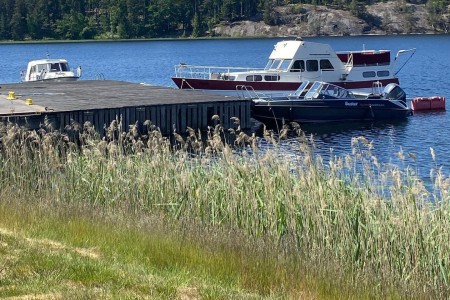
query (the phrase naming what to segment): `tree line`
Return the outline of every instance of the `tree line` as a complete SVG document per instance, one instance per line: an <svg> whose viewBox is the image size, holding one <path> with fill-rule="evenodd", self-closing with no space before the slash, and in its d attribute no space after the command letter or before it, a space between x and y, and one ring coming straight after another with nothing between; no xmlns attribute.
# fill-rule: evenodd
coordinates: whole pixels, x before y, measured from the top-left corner
<svg viewBox="0 0 450 300"><path fill-rule="evenodd" d="M349 10L360 17L365 18L364 6L379 1L375 0L223 0L0 0L0 40L23 40L58 39L69 40L103 38L107 39L150 38L191 36L195 37L213 35L213 27L221 22L229 22L247 19L258 21L262 20L268 24L272 24L276 21L273 12L275 6L286 5L302 6L300 4L330 5ZM439 16L447 12L450 0L415 0L415 3L427 3L430 21L435 21L439 27Z"/></svg>

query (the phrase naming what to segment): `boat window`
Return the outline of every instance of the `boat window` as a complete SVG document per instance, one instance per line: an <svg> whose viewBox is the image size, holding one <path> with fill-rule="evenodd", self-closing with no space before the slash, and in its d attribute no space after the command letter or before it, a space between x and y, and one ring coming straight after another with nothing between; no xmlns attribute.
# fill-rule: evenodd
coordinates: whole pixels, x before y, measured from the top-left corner
<svg viewBox="0 0 450 300"><path fill-rule="evenodd" d="M290 65L292 61L291 59L287 59L283 60L279 66L279 69L284 70L288 70L288 68Z"/></svg>
<svg viewBox="0 0 450 300"><path fill-rule="evenodd" d="M66 63L61 63L61 71L65 71L65 72L70 70L68 64Z"/></svg>
<svg viewBox="0 0 450 300"><path fill-rule="evenodd" d="M41 72L43 70L47 70L47 65L45 64L38 64L37 67L37 72Z"/></svg>
<svg viewBox="0 0 450 300"><path fill-rule="evenodd" d="M327 85L327 84L323 86L320 92L321 95L331 96L334 97L335 95L335 91L337 91L337 89L336 87L332 85Z"/></svg>
<svg viewBox="0 0 450 300"><path fill-rule="evenodd" d="M50 68L50 72L55 72L60 71L60 67L59 63L52 63Z"/></svg>
<svg viewBox="0 0 450 300"><path fill-rule="evenodd" d="M293 64L291 69L290 72L304 72L305 70L305 64L303 60L295 60Z"/></svg>
<svg viewBox="0 0 450 300"><path fill-rule="evenodd" d="M232 81L235 80L236 77L234 76L230 76L225 74L222 76L223 80L228 80Z"/></svg>
<svg viewBox="0 0 450 300"><path fill-rule="evenodd" d="M304 98L309 100L317 97L318 96L318 92L320 88L322 83L320 82L315 82L306 94Z"/></svg>
<svg viewBox="0 0 450 300"><path fill-rule="evenodd" d="M365 71L367 72L363 72L363 76L364 78L375 77L376 75L377 74L373 71Z"/></svg>
<svg viewBox="0 0 450 300"><path fill-rule="evenodd" d="M378 77L388 77L390 75L389 71L385 70L383 71L378 71L377 74Z"/></svg>
<svg viewBox="0 0 450 300"><path fill-rule="evenodd" d="M330 61L327 59L323 60L320 60L320 69L325 71L329 71L334 70L334 68Z"/></svg>
<svg viewBox="0 0 450 300"><path fill-rule="evenodd" d="M278 81L280 80L280 76L276 75L265 75L264 78L265 81Z"/></svg>
<svg viewBox="0 0 450 300"><path fill-rule="evenodd" d="M273 70L278 69L282 62L282 60L278 59L274 59L276 60L273 60L271 65L268 65L268 68L265 69L268 69Z"/></svg>
<svg viewBox="0 0 450 300"><path fill-rule="evenodd" d="M319 70L318 65L318 61L316 60L307 60L306 63L306 70L309 72L314 72Z"/></svg>
<svg viewBox="0 0 450 300"><path fill-rule="evenodd" d="M262 76L260 75L249 75L246 77L246 81L262 81Z"/></svg>
<svg viewBox="0 0 450 300"><path fill-rule="evenodd" d="M266 65L265 68L266 70L270 69L273 63L273 59L270 59Z"/></svg>
<svg viewBox="0 0 450 300"><path fill-rule="evenodd" d="M341 99L350 98L349 92L345 89L335 85L331 84L323 84L319 94L325 96L321 98L326 98L330 99L332 98Z"/></svg>
<svg viewBox="0 0 450 300"><path fill-rule="evenodd" d="M288 96L289 99L293 99L297 98L304 97L304 96L308 91L312 84L308 81L303 81L302 83L296 91Z"/></svg>

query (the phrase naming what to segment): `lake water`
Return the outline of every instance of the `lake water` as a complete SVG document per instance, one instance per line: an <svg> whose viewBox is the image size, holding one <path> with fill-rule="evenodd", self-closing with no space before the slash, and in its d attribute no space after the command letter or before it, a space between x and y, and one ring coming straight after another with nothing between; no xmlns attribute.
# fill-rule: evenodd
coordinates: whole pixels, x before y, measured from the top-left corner
<svg viewBox="0 0 450 300"><path fill-rule="evenodd" d="M107 79L144 83L175 87L170 78L174 73L174 66L180 63L220 66L264 67L275 43L283 39L227 39L221 40L138 41L122 42L45 43L41 44L0 44L0 84L20 82L20 71L25 69L28 61L47 57L47 52L51 58L67 58L72 68L82 66L84 80L96 79L100 74ZM383 162L406 163L398 160L397 154L402 148L407 158L406 162L411 164L418 170L421 177L427 179L431 168L442 167L445 174L450 174L450 113L442 112L416 114L402 122L364 123L347 123L327 125L311 125L303 127L307 132L314 134L318 151L327 157L332 147L334 155L350 151L352 137L362 135L374 143L373 153ZM450 35L416 35L414 36L382 36L305 38L305 40L328 43L336 50L389 49L393 57L398 50L416 48L416 52L399 73L402 88L407 92L407 97L441 95L450 100L450 93L447 88L450 82ZM434 148L436 155L436 162L431 159L430 148ZM408 158L408 152L414 153L416 161Z"/></svg>

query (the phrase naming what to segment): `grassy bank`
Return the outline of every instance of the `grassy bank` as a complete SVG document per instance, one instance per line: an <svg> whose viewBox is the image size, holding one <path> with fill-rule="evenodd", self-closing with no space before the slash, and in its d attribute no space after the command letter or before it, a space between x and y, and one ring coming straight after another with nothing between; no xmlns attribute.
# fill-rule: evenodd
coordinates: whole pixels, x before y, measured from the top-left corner
<svg viewBox="0 0 450 300"><path fill-rule="evenodd" d="M204 139L192 130L185 139L178 135L175 148L149 124L144 134L133 128L125 135L117 131L117 123L112 123L105 139L99 139L89 126L69 128L68 135L51 132L26 132L12 126L5 128L1 142L0 173L1 192L0 251L4 254L0 263L0 296L49 295L53 297L84 296L115 298L182 298L186 299L271 298L402 298L412 296L423 298L448 296L450 208L448 204L448 179L437 173L434 190L430 194L418 179L392 166L381 166L370 152L370 143L362 138L354 138L352 153L342 158L335 158L325 164L320 158L311 154L312 145L299 133L295 159L283 159L278 153L278 138L266 130L265 138L276 146L270 151L260 152L255 147L255 138L238 132L233 149L224 142L223 129L219 125ZM79 145L72 138L78 135Z"/></svg>

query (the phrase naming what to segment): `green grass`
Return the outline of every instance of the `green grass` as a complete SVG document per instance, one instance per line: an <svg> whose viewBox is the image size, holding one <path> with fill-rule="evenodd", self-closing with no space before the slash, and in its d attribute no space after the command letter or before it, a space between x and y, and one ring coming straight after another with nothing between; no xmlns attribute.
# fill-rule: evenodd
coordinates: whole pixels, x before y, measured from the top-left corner
<svg viewBox="0 0 450 300"><path fill-rule="evenodd" d="M230 245L231 233L204 232L209 237L192 236L193 229L179 229L164 225L167 220L161 219L153 221L144 216L128 214L129 220L123 220L124 216L113 211L106 216L104 211L55 205L39 205L37 209L28 203L14 201L14 203L3 202L1 206L0 237L1 265L0 297L22 296L35 294L72 296L90 296L110 298L138 298L142 297L172 299L179 297L184 293L193 293L197 298L227 299L231 296L240 299L262 298L283 297L287 295L283 287L289 277L291 282L288 291L292 293L308 292L300 285L307 281L285 275L286 269L277 269L276 255L267 258L261 249L252 249L247 245L241 246L241 237L233 235L238 245Z"/></svg>
<svg viewBox="0 0 450 300"><path fill-rule="evenodd" d="M100 140L87 128L80 134L83 144L80 149L64 135L56 132L25 132L13 126L5 127L0 146L0 229L0 253L0 297L37 294L58 297L225 299L372 298L444 298L449 296L450 249L448 180L438 170L433 192L427 191L418 178L395 167L380 165L371 154L371 144L363 138L353 139L353 154L335 158L325 165L320 157L311 155L311 146L299 131L298 161L284 160L277 153L278 138L267 130L264 137L274 143L274 150L252 156L223 143L223 129L218 126L205 139L193 132L174 147L151 125L145 134L114 135L118 124L111 124L105 140ZM242 146L252 149L255 137L241 136Z"/></svg>

